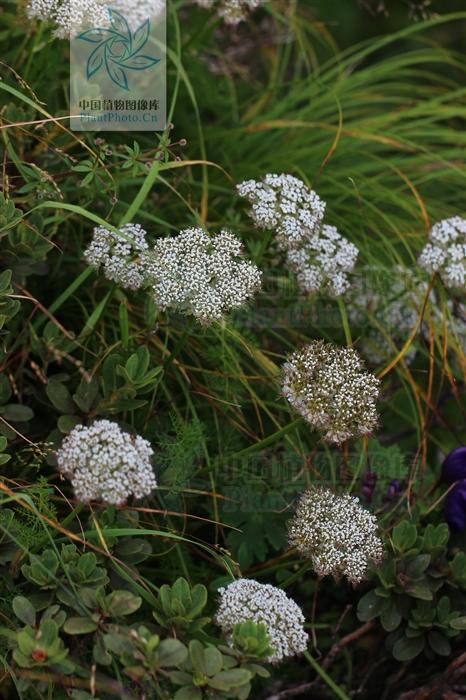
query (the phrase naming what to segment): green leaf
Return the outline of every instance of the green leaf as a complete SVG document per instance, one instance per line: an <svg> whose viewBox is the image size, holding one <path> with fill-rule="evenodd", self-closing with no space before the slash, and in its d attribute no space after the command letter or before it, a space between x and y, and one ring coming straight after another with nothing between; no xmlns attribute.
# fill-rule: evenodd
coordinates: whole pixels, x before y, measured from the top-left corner
<svg viewBox="0 0 466 700"><path fill-rule="evenodd" d="M441 656L449 656L451 652L451 647L450 643L446 637L439 632L435 631L430 631L427 636L428 642L432 650L437 654Z"/></svg>
<svg viewBox="0 0 466 700"><path fill-rule="evenodd" d="M10 398L12 394L12 390L11 387L10 382L5 374L0 374L0 404L6 403Z"/></svg>
<svg viewBox="0 0 466 700"><path fill-rule="evenodd" d="M189 653L191 661L193 665L194 669L200 671L204 673L204 648L201 642L197 640L192 640L189 644Z"/></svg>
<svg viewBox="0 0 466 700"><path fill-rule="evenodd" d="M58 627L54 620L48 619L41 622L39 631L41 644L47 647L52 646L57 641L58 635Z"/></svg>
<svg viewBox="0 0 466 700"><path fill-rule="evenodd" d="M83 377L77 391L73 396L74 401L81 411L88 413L91 409L98 396L99 388L98 380L94 377L89 381Z"/></svg>
<svg viewBox="0 0 466 700"><path fill-rule="evenodd" d="M408 562L406 568L406 573L409 577L414 578L421 576L428 567L431 561L431 554L421 554L411 558Z"/></svg>
<svg viewBox="0 0 466 700"><path fill-rule="evenodd" d="M256 561L264 561L271 552L280 551L285 546L286 532L283 522L278 518L270 519L267 513L252 513L246 516L240 512L232 523L242 531L232 531L228 536L228 543L242 568L246 568Z"/></svg>
<svg viewBox="0 0 466 700"><path fill-rule="evenodd" d="M141 379L145 376L149 368L151 358L150 357L150 353L146 345L142 345L137 349L138 365L138 378Z"/></svg>
<svg viewBox="0 0 466 700"><path fill-rule="evenodd" d="M106 599L106 608L110 614L117 617L129 615L138 610L142 602L141 598L128 591L118 590L109 594Z"/></svg>
<svg viewBox="0 0 466 700"><path fill-rule="evenodd" d="M450 627L456 630L466 630L466 616L461 616L459 617L453 618L450 622Z"/></svg>
<svg viewBox="0 0 466 700"><path fill-rule="evenodd" d="M415 544L417 537L417 530L416 526L406 521L401 521L393 530L392 536L395 547L402 551L409 550Z"/></svg>
<svg viewBox="0 0 466 700"><path fill-rule="evenodd" d="M249 682L252 677L251 673L245 669L233 669L231 670L223 671L219 673L213 678L209 680L209 686L217 690L227 691L233 688L236 688Z"/></svg>
<svg viewBox="0 0 466 700"><path fill-rule="evenodd" d="M64 414L73 414L77 410L69 391L63 383L52 378L49 381L46 387L46 393L52 404L57 410Z"/></svg>
<svg viewBox="0 0 466 700"><path fill-rule="evenodd" d="M418 582L409 583L405 588L406 593L415 598L420 600L429 601L433 599L433 593L431 589L427 587L425 583Z"/></svg>
<svg viewBox="0 0 466 700"><path fill-rule="evenodd" d="M189 611L189 618L192 619L198 616L202 611L206 605L208 597L207 590L205 586L201 584L197 584L191 589L192 604Z"/></svg>
<svg viewBox="0 0 466 700"><path fill-rule="evenodd" d="M7 269L3 271L0 275L0 294L9 293L11 289L10 285L12 276L12 270Z"/></svg>
<svg viewBox="0 0 466 700"><path fill-rule="evenodd" d="M424 532L424 547L429 553L437 549L442 550L446 547L450 536L448 525L445 523L441 523L436 526L428 524Z"/></svg>
<svg viewBox="0 0 466 700"><path fill-rule="evenodd" d="M204 654L204 672L209 676L213 676L219 673L222 669L222 655L219 650L212 646L205 649Z"/></svg>
<svg viewBox="0 0 466 700"><path fill-rule="evenodd" d="M95 631L97 628L97 623L89 618L83 617L69 617L64 624L63 629L66 633L71 635L88 634Z"/></svg>
<svg viewBox="0 0 466 700"><path fill-rule="evenodd" d="M373 589L364 595L360 600L358 604L357 613L358 619L365 622L374 619L380 615L387 605L387 600L377 595Z"/></svg>
<svg viewBox="0 0 466 700"><path fill-rule="evenodd" d="M188 655L188 651L185 645L181 641L174 639L165 639L160 644L158 648L159 665L163 667L172 666L177 666L183 663L186 659Z"/></svg>
<svg viewBox="0 0 466 700"><path fill-rule="evenodd" d="M107 357L102 366L102 373L105 396L110 395L115 390L117 385L116 372L117 366L123 364L123 358L118 354L112 354Z"/></svg>
<svg viewBox="0 0 466 700"><path fill-rule="evenodd" d="M462 551L456 553L450 565L453 576L457 581L462 583L466 583L466 553Z"/></svg>
<svg viewBox="0 0 466 700"><path fill-rule="evenodd" d="M17 641L18 647L21 652L27 656L30 656L32 652L36 647L37 645L35 637L35 632L29 627L18 632L17 637Z"/></svg>
<svg viewBox="0 0 466 700"><path fill-rule="evenodd" d="M182 605L185 610L190 606L191 602L191 596L190 587L188 583L185 578L179 577L172 586L172 596L174 600L178 600Z"/></svg>
<svg viewBox="0 0 466 700"><path fill-rule="evenodd" d="M12 606L15 614L24 624L34 627L36 620L36 613L35 609L28 599L22 596L16 596L13 600Z"/></svg>
<svg viewBox="0 0 466 700"><path fill-rule="evenodd" d="M185 686L187 687L180 688L174 696L174 700L202 700L202 693L200 689L193 686Z"/></svg>
<svg viewBox="0 0 466 700"><path fill-rule="evenodd" d="M112 657L110 653L106 649L101 635L95 635L95 642L93 648L93 658L95 662L106 667L112 663Z"/></svg>
<svg viewBox="0 0 466 700"><path fill-rule="evenodd" d="M393 599L390 604L383 610L380 617L380 621L383 627L387 632L391 632L395 630L401 623L402 617L396 605L396 603Z"/></svg>
<svg viewBox="0 0 466 700"><path fill-rule="evenodd" d="M103 639L105 647L110 651L119 655L126 654L130 654L133 650L133 646L131 640L125 636L111 632L113 633L106 634Z"/></svg>
<svg viewBox="0 0 466 700"><path fill-rule="evenodd" d="M393 648L393 656L399 661L408 661L419 655L424 650L425 642L423 635L418 637L412 638L403 637L396 642Z"/></svg>
<svg viewBox="0 0 466 700"><path fill-rule="evenodd" d="M77 425L81 423L80 417L73 415L63 415L58 418L57 425L60 431L64 434L68 433Z"/></svg>
<svg viewBox="0 0 466 700"><path fill-rule="evenodd" d="M450 600L447 596L443 596L439 601L437 605L437 615L438 619L442 624L447 622L449 617L451 607Z"/></svg>
<svg viewBox="0 0 466 700"><path fill-rule="evenodd" d="M184 671L175 670L171 671L168 671L167 674L171 681L177 685L185 686L190 684L192 679L191 674Z"/></svg>
<svg viewBox="0 0 466 700"><path fill-rule="evenodd" d="M21 404L8 404L0 407L0 414L7 420L14 422L25 422L30 420L33 418L34 414L31 408L28 407Z"/></svg>

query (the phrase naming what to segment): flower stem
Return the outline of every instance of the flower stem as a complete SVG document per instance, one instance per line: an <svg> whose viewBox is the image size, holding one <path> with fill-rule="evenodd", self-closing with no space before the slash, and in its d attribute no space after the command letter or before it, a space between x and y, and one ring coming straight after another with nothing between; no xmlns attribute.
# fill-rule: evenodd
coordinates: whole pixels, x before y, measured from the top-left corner
<svg viewBox="0 0 466 700"><path fill-rule="evenodd" d="M330 689L332 690L336 697L340 698L340 700L349 700L349 698L346 694L332 679L314 658L308 651L304 651L304 655L307 660L312 667Z"/></svg>

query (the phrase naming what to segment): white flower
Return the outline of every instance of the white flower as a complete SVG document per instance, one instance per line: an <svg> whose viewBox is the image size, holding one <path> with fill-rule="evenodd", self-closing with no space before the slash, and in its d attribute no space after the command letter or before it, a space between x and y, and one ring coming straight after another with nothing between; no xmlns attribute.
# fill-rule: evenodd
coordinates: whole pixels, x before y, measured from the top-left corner
<svg viewBox="0 0 466 700"><path fill-rule="evenodd" d="M379 273L380 279L375 279L370 268L363 269L357 283L353 283L346 306L349 320L353 327L361 328L364 337L360 344L364 357L373 364L379 364L388 360L395 352L394 345L399 350L403 346L418 322L428 285L426 280L414 275L412 271L401 266L395 266L392 270L385 269ZM413 343L403 358L409 364L415 358L417 349ZM431 293L431 302L435 301ZM366 331L364 327L371 324ZM435 305L431 310L436 311Z"/></svg>
<svg viewBox="0 0 466 700"><path fill-rule="evenodd" d="M308 241L320 227L324 216L325 208L325 202L301 180L289 174L268 174L260 181L250 180L240 183L237 188L239 194L247 199L252 204L251 215L258 228L275 229L278 246L284 250L296 249Z"/></svg>
<svg viewBox="0 0 466 700"><path fill-rule="evenodd" d="M320 576L332 575L337 578L343 575L352 583L357 583L364 579L370 562L379 563L383 556L383 545L377 534L377 519L359 503L359 499L348 494L336 494L328 489L318 488L304 492L297 505L296 512L289 529L289 542L304 556L311 559L315 572Z"/></svg>
<svg viewBox="0 0 466 700"><path fill-rule="evenodd" d="M48 21L52 23L56 26L55 34L60 37L63 38L78 30L82 27L87 25L95 27L107 26L109 19L107 4L97 0L29 0L26 10L29 17Z"/></svg>
<svg viewBox="0 0 466 700"><path fill-rule="evenodd" d="M122 226L119 235L103 227L95 227L93 234L93 240L83 254L88 264L96 267L103 266L105 276L110 280L118 283L122 286L136 291L144 284L146 272L145 263L146 259L144 253L149 249L146 240L146 231L138 224L130 224Z"/></svg>
<svg viewBox="0 0 466 700"><path fill-rule="evenodd" d="M446 286L453 288L464 288L466 284L466 219L457 216L440 221L433 226L429 234L429 240L420 255L418 262L421 267L432 273L438 272Z"/></svg>
<svg viewBox="0 0 466 700"><path fill-rule="evenodd" d="M359 337L359 345L361 353L371 364L377 365L388 361L402 348L419 322L429 285L425 273L400 266L396 266L392 268L376 269L377 276L371 268L363 268L357 279L353 282L346 303L349 321ZM431 325L436 336L442 337L445 329L448 334L456 337L464 350L466 337L464 324L465 306L446 299L445 308L438 302L434 290L431 290L422 323L419 328L419 334L428 344ZM419 349L416 337L403 358L409 365L414 359Z"/></svg>
<svg viewBox="0 0 466 700"><path fill-rule="evenodd" d="M289 174L268 174L261 181L251 180L242 182L237 188L240 195L245 197L252 204L251 217L259 228L271 229L275 231L275 239L279 249L286 251L287 261L292 271L296 273L300 290L305 293L325 292L335 297L344 294L350 286L348 275L354 269L358 255L358 249L340 234L335 227L322 223L326 206L324 201L302 181Z"/></svg>
<svg viewBox="0 0 466 700"><path fill-rule="evenodd" d="M173 309L187 314L191 314L203 324L208 324L215 320L220 320L226 312L243 305L260 287L261 273L255 265L243 259L241 242L230 232L223 230L218 235L210 236L201 228L184 229L175 237L159 238L149 256L150 261L147 265L149 281L155 302L161 309Z"/></svg>
<svg viewBox="0 0 466 700"><path fill-rule="evenodd" d="M340 234L334 226L324 225L314 235L299 248L288 250L287 259L292 269L296 272L299 286L304 293L313 293L319 291L326 291L332 296L336 297L345 293L350 287L348 273L352 272L355 266L359 252L356 246L351 243Z"/></svg>
<svg viewBox="0 0 466 700"><path fill-rule="evenodd" d="M151 19L156 17L166 8L167 0L105 0L106 5L117 10L124 16L132 30L137 30L142 23L147 19Z"/></svg>
<svg viewBox="0 0 466 700"><path fill-rule="evenodd" d="M201 7L208 9L216 9L218 15L223 18L227 24L235 25L244 20L245 20L250 12L260 7L264 0L197 0L197 4Z"/></svg>
<svg viewBox="0 0 466 700"><path fill-rule="evenodd" d="M378 421L376 403L380 388L380 381L364 369L364 365L357 352L353 348L340 347L321 341L315 341L294 352L283 367L283 394L294 408L315 428L324 431L324 440L340 443L352 437L366 435L372 432Z"/></svg>
<svg viewBox="0 0 466 700"><path fill-rule="evenodd" d="M153 451L148 441L139 436L134 436L122 431L117 423L105 419L96 421L89 427L77 425L64 440L57 454L58 469L71 481L76 498L80 501L86 503L92 500L101 500L109 504L120 505L126 502L127 498L132 495L138 498L148 495L157 485L151 462Z"/></svg>
<svg viewBox="0 0 466 700"><path fill-rule="evenodd" d="M262 584L252 579L238 579L224 588L219 588L220 602L215 619L216 623L221 627L225 635L230 636L236 624L251 621L265 625L273 653L267 660L272 663L280 662L287 657L296 655L306 650L308 641L308 636L304 629L305 620L302 612L298 605L281 590L269 584Z"/></svg>
<svg viewBox="0 0 466 700"><path fill-rule="evenodd" d="M108 27L110 22L109 8L117 10L125 16L132 30L136 30L145 19L158 15L165 6L165 0L33 0L29 0L26 9L28 17L48 21L55 25L55 35L64 38L74 34L87 27Z"/></svg>

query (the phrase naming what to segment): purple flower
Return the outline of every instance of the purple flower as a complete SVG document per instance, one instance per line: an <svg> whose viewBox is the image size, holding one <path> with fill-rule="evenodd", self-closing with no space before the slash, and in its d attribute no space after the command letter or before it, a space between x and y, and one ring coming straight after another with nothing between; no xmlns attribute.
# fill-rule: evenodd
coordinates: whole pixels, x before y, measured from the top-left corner
<svg viewBox="0 0 466 700"><path fill-rule="evenodd" d="M459 481L448 494L445 503L445 518L452 531L461 532L466 529L466 478Z"/></svg>
<svg viewBox="0 0 466 700"><path fill-rule="evenodd" d="M466 445L455 449L449 453L442 464L441 477L441 481L451 484L462 479L466 479Z"/></svg>
<svg viewBox="0 0 466 700"><path fill-rule="evenodd" d="M374 491L376 486L377 478L377 474L372 471L368 471L363 475L363 479L362 492L364 498L369 504L372 500Z"/></svg>
<svg viewBox="0 0 466 700"><path fill-rule="evenodd" d="M399 480L395 479L390 482L390 483L387 490L387 498L388 500L392 500L399 494L401 490L401 486Z"/></svg>
<svg viewBox="0 0 466 700"><path fill-rule="evenodd" d="M452 531L460 532L466 529L466 446L462 446L451 451L446 457L442 465L441 472L441 481L450 485L454 484L445 501L445 518Z"/></svg>

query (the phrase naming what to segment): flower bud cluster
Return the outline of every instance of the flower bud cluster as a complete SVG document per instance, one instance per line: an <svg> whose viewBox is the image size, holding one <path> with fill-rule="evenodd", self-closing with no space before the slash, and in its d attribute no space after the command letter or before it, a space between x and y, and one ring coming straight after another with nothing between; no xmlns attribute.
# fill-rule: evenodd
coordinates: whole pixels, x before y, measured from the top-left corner
<svg viewBox="0 0 466 700"><path fill-rule="evenodd" d="M261 6L263 0L197 0L197 4L202 7L208 9L216 9L218 15L228 24L235 25L248 18L249 13L255 10Z"/></svg>
<svg viewBox="0 0 466 700"><path fill-rule="evenodd" d="M119 234L102 227L95 228L92 242L85 251L84 256L89 265L103 266L105 277L135 291L143 287L150 293L158 307L163 310L169 309L192 315L204 325L223 318L226 313L241 306L257 292L261 285L261 272L254 264L244 259L241 241L228 231L223 230L218 234L210 236L201 228L185 229L177 235L157 239L153 248L149 249L144 229L138 224L127 224L121 228Z"/></svg>
<svg viewBox="0 0 466 700"><path fill-rule="evenodd" d="M308 636L304 629L305 620L302 612L298 605L282 590L270 584L263 584L251 579L238 579L224 588L219 588L220 602L215 619L216 623L221 627L225 635L230 636L236 624L248 621L264 624L267 629L270 646L274 652L267 660L272 663L279 663L287 657L294 656L306 650L308 641Z"/></svg>
<svg viewBox="0 0 466 700"><path fill-rule="evenodd" d="M344 575L351 583L357 584L366 577L369 562L379 563L383 556L383 545L377 533L377 519L359 503L359 499L348 494L336 494L326 488L317 488L301 494L294 517L289 528L289 542L305 557L311 559L315 572L320 576L331 575L337 579Z"/></svg>
<svg viewBox="0 0 466 700"><path fill-rule="evenodd" d="M266 174L261 181L249 180L239 183L237 190L240 196L247 198L252 206L250 214L257 227L263 229L275 229L277 245L283 250L299 249L302 245L307 243L312 236L316 234L321 226L326 206L325 202L301 180L289 174Z"/></svg>
<svg viewBox="0 0 466 700"><path fill-rule="evenodd" d="M193 315L203 324L208 324L223 317L226 312L243 305L261 286L261 273L254 264L243 259L241 241L230 232L225 230L211 237L201 228L190 228L182 231L176 236L157 239L147 266L147 277L155 303L162 309L170 309Z"/></svg>
<svg viewBox="0 0 466 700"><path fill-rule="evenodd" d="M402 348L420 321L429 286L426 274L420 270L414 271L401 266L396 266L391 269L384 269L384 277L376 282L370 268L362 269L357 282L353 283L346 304L349 321L359 337L359 346L363 355L371 364L376 365L386 362ZM457 340L462 350L466 352L466 307L450 299L446 300L444 308L438 302L434 290L430 290L428 302L419 330L420 335L428 341L431 325L436 336L442 336L445 331ZM404 362L411 364L420 348L415 338L403 357Z"/></svg>
<svg viewBox="0 0 466 700"><path fill-rule="evenodd" d="M26 11L29 17L47 21L55 25L55 35L61 38L64 38L75 32L80 30L82 26L101 27L105 26L109 23L108 5L100 0L29 0L26 7Z"/></svg>
<svg viewBox="0 0 466 700"><path fill-rule="evenodd" d="M297 250L288 250L287 259L291 268L297 275L298 285L303 293L314 293L320 291L326 292L333 297L341 296L349 289L350 285L347 273L352 272L355 266L358 255L358 248L341 235L335 227L323 224L317 236L311 237L307 243Z"/></svg>
<svg viewBox="0 0 466 700"><path fill-rule="evenodd" d="M358 255L358 249L340 234L334 226L323 224L326 205L324 201L300 179L288 174L267 174L261 181L249 180L242 182L237 188L240 195L247 198L252 206L250 213L258 228L275 229L277 246L286 253L288 264L297 276L299 287L303 293L308 294L320 291L333 296L339 296L345 293L350 286L348 275L354 269Z"/></svg>
<svg viewBox="0 0 466 700"><path fill-rule="evenodd" d="M352 348L336 346L322 341L315 341L294 352L283 366L283 394L294 408L315 428L324 432L325 441L340 443L352 437L362 436L371 433L378 423L376 404L380 389L380 381L373 375L365 370L363 362L357 352Z"/></svg>
<svg viewBox="0 0 466 700"><path fill-rule="evenodd" d="M451 218L440 221L433 226L429 234L429 240L422 251L418 261L419 265L430 273L438 272L441 278L447 287L464 289L466 285L466 219L456 216Z"/></svg>
<svg viewBox="0 0 466 700"><path fill-rule="evenodd" d="M93 234L93 240L84 253L84 258L88 264L97 267L102 266L106 277L110 280L118 283L123 287L136 290L142 287L146 278L146 271L145 267L146 259L145 254L149 247L146 240L146 231L138 224L129 223L121 227L118 234L103 227L95 227Z"/></svg>
<svg viewBox="0 0 466 700"><path fill-rule="evenodd" d="M77 425L66 438L57 453L58 468L71 481L77 500L86 503L93 500L101 500L108 504L123 505L130 496L138 498L149 495L157 485L151 462L153 455L153 451L148 441L139 436L133 436L121 430L117 423L103 419L94 422L91 426Z"/></svg>
<svg viewBox="0 0 466 700"><path fill-rule="evenodd" d="M108 27L110 23L109 8L116 10L124 16L133 32L147 19L159 14L165 5L164 0L28 0L26 11L29 17L50 22L55 26L55 35L61 38L65 38L87 28L99 28Z"/></svg>

